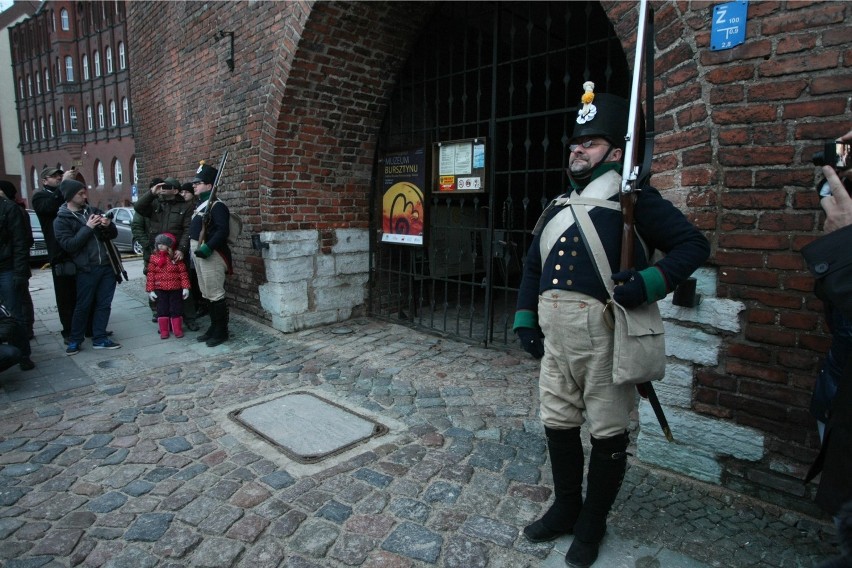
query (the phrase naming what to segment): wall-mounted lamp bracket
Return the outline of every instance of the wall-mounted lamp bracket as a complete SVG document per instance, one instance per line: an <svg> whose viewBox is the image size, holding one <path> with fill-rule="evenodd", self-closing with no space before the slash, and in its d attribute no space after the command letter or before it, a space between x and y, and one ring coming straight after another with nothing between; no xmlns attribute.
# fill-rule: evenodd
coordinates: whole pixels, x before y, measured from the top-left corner
<svg viewBox="0 0 852 568"><path fill-rule="evenodd" d="M230 50L228 59L226 59L226 63L230 71L234 72L234 37L235 33L232 31L227 31L219 30L214 37L214 41L216 42L227 37L229 38L229 44Z"/></svg>

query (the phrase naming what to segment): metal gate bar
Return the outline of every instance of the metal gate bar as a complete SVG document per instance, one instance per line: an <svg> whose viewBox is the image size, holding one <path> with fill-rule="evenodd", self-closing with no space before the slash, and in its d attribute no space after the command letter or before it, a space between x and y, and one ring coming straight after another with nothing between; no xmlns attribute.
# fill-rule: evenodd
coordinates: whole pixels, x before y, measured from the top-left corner
<svg viewBox="0 0 852 568"><path fill-rule="evenodd" d="M627 95L630 77L622 48L599 2L441 2L401 73L379 137L378 160L384 153L421 147L429 151L435 142L478 137L487 138L486 194L455 195L427 194L426 240L422 247L383 243L379 237L381 215L373 215L369 313L478 344L512 345L515 339L511 329L523 265L532 238L531 231L547 201L566 190L567 145L584 80L594 80L598 91ZM381 208L378 180L374 181L374 207Z"/></svg>

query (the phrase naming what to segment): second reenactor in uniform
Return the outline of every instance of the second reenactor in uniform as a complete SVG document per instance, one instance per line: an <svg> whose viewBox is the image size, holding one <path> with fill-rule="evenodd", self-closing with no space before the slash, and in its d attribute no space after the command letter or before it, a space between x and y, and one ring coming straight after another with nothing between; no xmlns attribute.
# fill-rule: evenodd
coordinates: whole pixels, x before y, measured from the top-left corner
<svg viewBox="0 0 852 568"><path fill-rule="evenodd" d="M199 205L194 211L189 230L191 250L202 297L209 302L210 328L196 339L211 347L219 345L229 338L229 313L224 285L226 275L232 273L232 263L231 252L228 245L230 213L226 204L217 200L211 204L209 199L218 170L211 166L202 164L192 182Z"/></svg>

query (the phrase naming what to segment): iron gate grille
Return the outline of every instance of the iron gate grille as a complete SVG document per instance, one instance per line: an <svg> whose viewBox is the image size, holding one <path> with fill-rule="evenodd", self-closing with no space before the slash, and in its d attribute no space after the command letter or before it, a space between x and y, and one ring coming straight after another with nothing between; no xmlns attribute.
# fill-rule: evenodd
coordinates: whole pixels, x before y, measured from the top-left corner
<svg viewBox="0 0 852 568"><path fill-rule="evenodd" d="M370 276L370 314L410 323L420 328L485 345L513 343L512 323L522 268L535 222L548 201L566 188L567 147L584 81L595 81L596 91L628 95L630 76L623 50L599 2L441 2L401 73L381 130L376 169L386 153L423 147L428 155L434 142L486 137L486 193L460 196L429 191L427 178L424 246L381 243L381 192L374 182Z"/></svg>

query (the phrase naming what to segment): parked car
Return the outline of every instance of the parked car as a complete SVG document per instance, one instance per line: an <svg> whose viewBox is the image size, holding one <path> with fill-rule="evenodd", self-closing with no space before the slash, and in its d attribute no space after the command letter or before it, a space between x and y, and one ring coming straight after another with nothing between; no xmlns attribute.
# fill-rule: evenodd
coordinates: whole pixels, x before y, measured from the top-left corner
<svg viewBox="0 0 852 568"><path fill-rule="evenodd" d="M48 262L48 252L40 222L35 211L28 209L27 212L29 216L34 242L29 252L30 263L34 265L40 265Z"/></svg>
<svg viewBox="0 0 852 568"><path fill-rule="evenodd" d="M118 207L108 210L105 214L116 226L119 235L113 240L117 249L122 252L132 252L136 254L142 254L143 250L143 245L133 238L131 227L131 222L133 217L134 211L133 207Z"/></svg>

